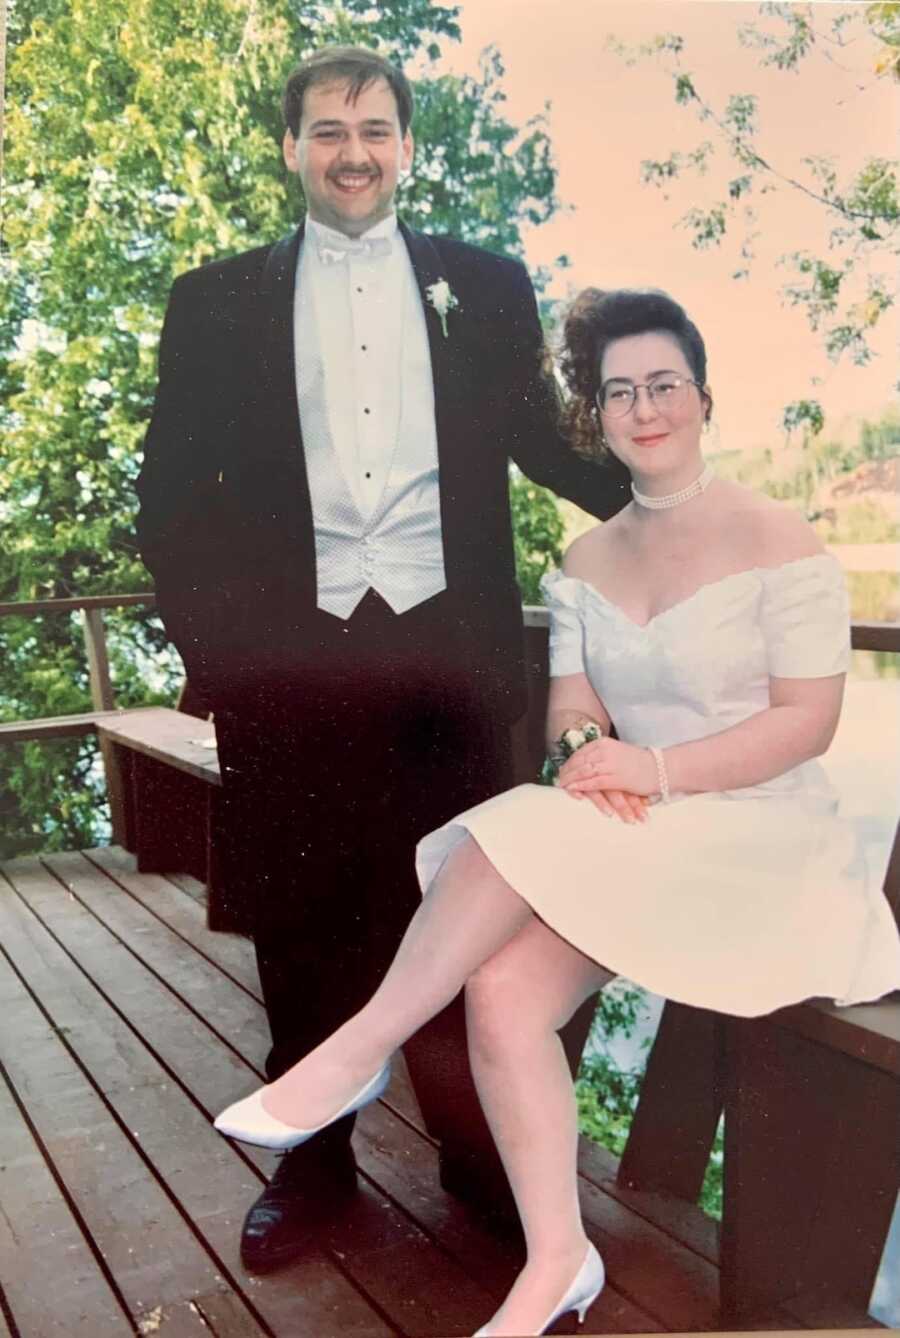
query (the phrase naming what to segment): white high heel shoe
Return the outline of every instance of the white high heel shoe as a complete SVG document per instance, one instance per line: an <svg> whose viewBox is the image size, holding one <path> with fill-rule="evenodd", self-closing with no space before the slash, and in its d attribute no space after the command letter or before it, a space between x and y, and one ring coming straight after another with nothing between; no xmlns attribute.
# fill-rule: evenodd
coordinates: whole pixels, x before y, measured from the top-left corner
<svg viewBox="0 0 900 1338"><path fill-rule="evenodd" d="M265 1086L226 1108L215 1118L214 1127L224 1135L245 1142L272 1149L285 1150L298 1146L335 1121L360 1109L379 1098L390 1081L390 1060L339 1110L327 1120L310 1129L302 1129L286 1124L267 1112L262 1104L262 1096L266 1090Z"/></svg>
<svg viewBox="0 0 900 1338"><path fill-rule="evenodd" d="M579 1324L583 1324L587 1311L600 1294L605 1283L605 1270L602 1259L593 1244L589 1244L585 1258L576 1276L556 1307L536 1332L542 1335L561 1316L571 1310L577 1311ZM490 1338L491 1330L487 1325L478 1330L473 1338Z"/></svg>

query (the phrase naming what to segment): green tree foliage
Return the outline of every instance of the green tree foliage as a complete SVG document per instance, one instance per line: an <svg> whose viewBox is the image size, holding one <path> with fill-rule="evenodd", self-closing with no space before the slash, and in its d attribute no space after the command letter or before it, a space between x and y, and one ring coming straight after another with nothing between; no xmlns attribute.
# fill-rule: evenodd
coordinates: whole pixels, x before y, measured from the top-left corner
<svg viewBox="0 0 900 1338"><path fill-rule="evenodd" d="M295 62L315 47L334 40L371 44L402 62L416 79L416 169L401 191L400 208L413 225L455 235L506 253L521 254L521 224L546 220L556 207L554 166L542 117L518 129L504 117L501 58L490 50L475 77L435 76L441 44L459 37L455 8L428 0L396 0L378 7L365 0L194 0L14 0L10 10L5 178L6 213L0 282L0 425L5 444L0 466L0 601L143 590L150 584L134 548L133 486L154 390L157 342L168 290L175 275L207 260L273 240L294 226L303 204L280 159L279 90ZM53 755L34 746L0 752L0 849L86 843L97 834L91 814L95 796L78 787L98 783L90 749L76 742L59 745ZM0 620L0 716L10 719L76 711L89 706L86 664L77 619ZM161 668L162 630L149 614L131 612L110 617L117 700L124 705L170 694L180 667ZM536 527L552 525L546 506Z"/></svg>
<svg viewBox="0 0 900 1338"><path fill-rule="evenodd" d="M514 531L515 552L518 580L524 604L541 604L540 580L547 570L561 562L565 531L565 524L558 505L553 496L547 489L533 483L514 468L510 483L510 498Z"/></svg>
<svg viewBox="0 0 900 1338"><path fill-rule="evenodd" d="M641 1043L642 1056L639 1062L624 1069L616 1058L612 1044L619 1038L631 1039L637 1029L646 1030L649 1019L646 991L621 977L601 992L576 1084L579 1131L620 1157L625 1147L639 1097L652 1037L648 1035ZM724 1133L720 1122L698 1201L704 1211L717 1219L721 1219Z"/></svg>
<svg viewBox="0 0 900 1338"><path fill-rule="evenodd" d="M775 192L795 192L819 205L828 224L820 250L791 249L781 259L792 275L782 290L786 302L803 309L811 329L819 331L831 359L846 354L860 365L871 360L870 334L893 302L893 279L900 242L900 205L897 162L879 157L866 157L842 174L830 157L807 157L796 175L779 163L776 148L765 145L759 127L760 109L756 95L733 93L722 106L714 103L687 65L689 55L682 37L669 32L636 49L618 48L630 63L649 56L659 59L671 78L675 102L696 114L705 136L692 150L642 162L642 179L663 191L682 176L703 177L716 154L731 158L733 173L722 196L690 208L681 220L697 249L720 246L726 236L741 230L740 264L733 277L746 277L752 264L763 196ZM758 52L761 63L799 79L807 61L841 59L853 46L855 62L862 51L870 80L900 78L900 4L896 2L850 6L790 3L760 4L756 21L742 26L741 43Z"/></svg>
<svg viewBox="0 0 900 1338"><path fill-rule="evenodd" d="M642 990L621 979L616 985L601 992L576 1084L576 1095L580 1131L619 1156L623 1151L639 1095L645 1061L625 1070L616 1062L610 1043L619 1037L631 1038L639 1022L644 1021L646 994Z"/></svg>

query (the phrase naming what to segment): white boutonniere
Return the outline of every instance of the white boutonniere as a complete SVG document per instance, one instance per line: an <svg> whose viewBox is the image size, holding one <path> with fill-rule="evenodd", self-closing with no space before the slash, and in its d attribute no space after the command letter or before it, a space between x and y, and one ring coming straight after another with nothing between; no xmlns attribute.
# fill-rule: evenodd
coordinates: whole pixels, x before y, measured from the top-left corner
<svg viewBox="0 0 900 1338"><path fill-rule="evenodd" d="M441 279L426 288L426 294L429 302L436 312L441 322L441 326L444 337L448 337L447 318L449 312L459 307L459 303L446 280Z"/></svg>

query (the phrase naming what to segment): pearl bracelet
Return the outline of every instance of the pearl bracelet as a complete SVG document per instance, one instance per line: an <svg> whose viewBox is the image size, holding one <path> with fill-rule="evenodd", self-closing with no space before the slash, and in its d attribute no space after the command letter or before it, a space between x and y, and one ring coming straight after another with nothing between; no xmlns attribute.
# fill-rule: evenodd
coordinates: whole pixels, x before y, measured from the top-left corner
<svg viewBox="0 0 900 1338"><path fill-rule="evenodd" d="M649 746L648 750L653 757L656 766L660 801L664 803L670 803L670 792L666 765L662 751L657 747Z"/></svg>

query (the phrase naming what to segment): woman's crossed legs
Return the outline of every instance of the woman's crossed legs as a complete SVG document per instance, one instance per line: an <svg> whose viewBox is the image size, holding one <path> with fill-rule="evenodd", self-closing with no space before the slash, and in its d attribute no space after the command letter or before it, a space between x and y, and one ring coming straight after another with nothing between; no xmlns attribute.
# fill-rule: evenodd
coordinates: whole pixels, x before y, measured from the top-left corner
<svg viewBox="0 0 900 1338"><path fill-rule="evenodd" d="M569 1067L558 1033L581 1003L611 978L608 973L532 916L531 921L469 978L465 989L470 1063L482 1106L512 1187L527 1244L527 1263L489 1328L492 1335L534 1333L574 1279L588 1247L581 1220L577 1187L577 1108Z"/></svg>
<svg viewBox="0 0 900 1338"><path fill-rule="evenodd" d="M558 1032L579 1005L608 979L610 974L546 927L502 877L471 838L451 855L414 917L378 990L361 1011L266 1090L265 1107L272 1115L295 1127L311 1127L328 1119L420 1026L444 1007L465 985L470 1059L479 1096L509 1178L523 1224L528 1260L490 1330L497 1334L536 1331L572 1280L587 1249L578 1206L576 1164L577 1139L576 1108L570 1075Z"/></svg>

